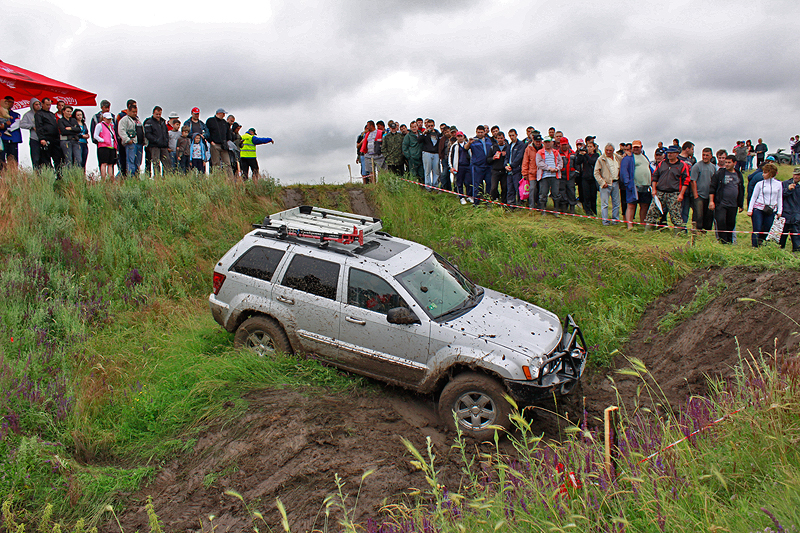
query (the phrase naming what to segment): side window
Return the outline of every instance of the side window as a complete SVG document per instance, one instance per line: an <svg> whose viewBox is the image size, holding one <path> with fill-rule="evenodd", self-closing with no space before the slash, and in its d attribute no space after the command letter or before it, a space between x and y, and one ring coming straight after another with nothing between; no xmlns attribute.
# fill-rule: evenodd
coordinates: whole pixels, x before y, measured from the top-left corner
<svg viewBox="0 0 800 533"><path fill-rule="evenodd" d="M295 289L330 299L335 301L340 266L336 263L301 255L295 255L290 264L284 276L282 285Z"/></svg>
<svg viewBox="0 0 800 533"><path fill-rule="evenodd" d="M254 246L245 253L229 270L248 276L270 282L277 267L285 252L283 250L279 250L258 246Z"/></svg>
<svg viewBox="0 0 800 533"><path fill-rule="evenodd" d="M384 280L378 276L358 269L350 268L349 273L347 300L348 304L387 315L389 309L397 307L408 307L400 295Z"/></svg>

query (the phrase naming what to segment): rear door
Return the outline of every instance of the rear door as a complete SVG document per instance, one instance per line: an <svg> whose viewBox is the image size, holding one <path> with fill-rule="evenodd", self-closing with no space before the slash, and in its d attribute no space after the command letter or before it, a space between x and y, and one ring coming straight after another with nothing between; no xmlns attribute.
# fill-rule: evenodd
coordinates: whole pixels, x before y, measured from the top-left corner
<svg viewBox="0 0 800 533"><path fill-rule="evenodd" d="M272 315L279 320L290 335L295 335L301 344L301 351L316 354L327 359L335 359L338 352L338 343L340 309L341 305L337 299L342 271L341 263L314 256L319 254L318 250L299 246L294 248L295 254L291 257L280 282L273 287Z"/></svg>
<svg viewBox="0 0 800 533"><path fill-rule="evenodd" d="M385 279L380 275L349 265L347 274L344 278L344 290L339 332L339 365L360 373L409 385L417 384L426 373L429 347L430 323L426 315L408 304L397 289L390 284L391 278ZM421 324L392 324L387 321L387 311L395 307L407 307L421 319Z"/></svg>

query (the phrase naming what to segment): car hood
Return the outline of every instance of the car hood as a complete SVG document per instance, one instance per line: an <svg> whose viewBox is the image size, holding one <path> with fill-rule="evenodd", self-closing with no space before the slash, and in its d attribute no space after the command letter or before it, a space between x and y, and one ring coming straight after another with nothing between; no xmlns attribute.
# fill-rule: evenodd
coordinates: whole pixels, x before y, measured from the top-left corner
<svg viewBox="0 0 800 533"><path fill-rule="evenodd" d="M451 328L463 334L476 338L483 339L490 343L512 350L522 352L531 358L548 354L558 345L562 336L562 328L559 318L554 314L544 309L519 299L486 288L480 303L469 312L455 319L439 324L443 328Z"/></svg>

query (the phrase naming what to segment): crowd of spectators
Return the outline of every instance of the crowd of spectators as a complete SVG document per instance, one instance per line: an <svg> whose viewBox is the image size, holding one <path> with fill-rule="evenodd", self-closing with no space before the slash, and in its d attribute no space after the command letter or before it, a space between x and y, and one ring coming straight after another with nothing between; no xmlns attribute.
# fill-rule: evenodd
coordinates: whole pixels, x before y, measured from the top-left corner
<svg viewBox="0 0 800 533"><path fill-rule="evenodd" d="M255 127L242 132L242 126L221 107L204 121L200 119L200 109L194 106L189 117L182 123L178 112L172 112L164 119L162 107L155 105L150 116L141 121L136 100L128 100L124 109L114 115L109 101L102 99L99 111L88 118L84 112L58 100L52 112L53 100L48 97L30 100L30 110L21 116L13 110L14 99L7 95L0 103L0 136L3 142L1 165L15 165L19 158L19 145L23 142L21 130L30 130L30 156L34 168L52 167L60 178L63 167L82 168L85 174L90 144L95 144L100 180L126 176L139 176L144 159L146 174L153 177L172 171L205 173L207 169L218 168L229 176L249 179L250 173L256 178L259 172L255 146L274 142L270 137L257 137Z"/></svg>
<svg viewBox="0 0 800 533"><path fill-rule="evenodd" d="M640 140L599 147L593 134L571 141L552 126L545 135L530 125L522 138L515 129L508 129L508 136L497 126L477 125L473 137L443 122L437 130L434 120L418 118L407 125L392 121L368 121L356 142L357 161L361 166L362 179L368 184L383 169L415 179L429 191L450 191L456 194L461 204L477 206L489 198L512 208L525 205L553 215L576 214L576 207L580 205L584 215L597 217L599 195L599 218L603 225L627 224L628 230L635 227L636 212L645 231L667 226L667 218L676 232L684 231L689 220L701 232L715 230L720 243L735 242L737 214L746 210L753 223L752 244L755 248L763 243L776 220L783 223L782 247L790 234L794 252L800 249L800 216L800 193L795 184L800 182L800 167L794 169L793 178L782 183L776 180L777 165L765 142L737 141L731 150L702 148L700 161L696 158L694 142L675 139L667 147L660 141L649 159ZM755 168L745 184L744 172ZM800 148L799 135L792 149Z"/></svg>

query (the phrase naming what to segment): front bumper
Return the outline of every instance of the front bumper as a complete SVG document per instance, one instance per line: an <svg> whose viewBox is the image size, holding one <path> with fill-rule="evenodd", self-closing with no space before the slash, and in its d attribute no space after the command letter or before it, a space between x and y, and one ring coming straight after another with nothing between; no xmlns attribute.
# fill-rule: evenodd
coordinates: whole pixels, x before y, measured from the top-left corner
<svg viewBox="0 0 800 533"><path fill-rule="evenodd" d="M559 345L539 367L538 376L531 380L505 380L505 384L510 395L519 403L532 403L546 398L569 394L583 374L588 356L585 340L581 330L570 314L565 319L561 341Z"/></svg>

